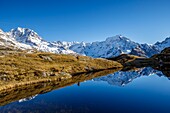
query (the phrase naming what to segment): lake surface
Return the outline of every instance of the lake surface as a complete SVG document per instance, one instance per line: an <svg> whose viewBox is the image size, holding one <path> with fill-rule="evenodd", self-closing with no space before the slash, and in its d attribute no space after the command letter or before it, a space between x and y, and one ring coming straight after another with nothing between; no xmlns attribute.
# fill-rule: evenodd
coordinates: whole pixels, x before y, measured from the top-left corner
<svg viewBox="0 0 170 113"><path fill-rule="evenodd" d="M132 71L124 72L121 71L116 73L86 81L61 88L47 93L41 94L33 95L27 98L21 99L14 102L9 103L0 107L0 113L170 113L170 80L159 71L154 70L151 68L144 68L136 71Z"/></svg>

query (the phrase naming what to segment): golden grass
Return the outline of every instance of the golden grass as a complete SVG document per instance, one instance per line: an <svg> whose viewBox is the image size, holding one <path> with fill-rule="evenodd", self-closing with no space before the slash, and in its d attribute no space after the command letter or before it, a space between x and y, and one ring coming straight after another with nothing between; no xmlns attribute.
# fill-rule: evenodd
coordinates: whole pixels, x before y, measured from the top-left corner
<svg viewBox="0 0 170 113"><path fill-rule="evenodd" d="M0 89L4 89L6 86L11 87L15 86L15 84L20 84L25 83L23 84L28 84L50 80L54 78L56 79L60 79L63 77L68 78L72 75L77 73L90 72L101 70L103 70L113 68L121 68L122 66L120 63L103 59L92 59L94 58L84 56L66 55L59 54L45 53L40 52L34 53L19 52L13 51L0 58L0 85L1 85Z"/></svg>
<svg viewBox="0 0 170 113"><path fill-rule="evenodd" d="M133 55L126 54L122 54L116 57L110 58L107 59L112 60L113 60L118 62L122 64L136 60L138 58L144 58L142 57L141 57Z"/></svg>
<svg viewBox="0 0 170 113"><path fill-rule="evenodd" d="M111 68L117 67L121 67L121 65L119 63L102 59L94 59L89 57L83 56L64 55L55 54L47 53L26 54L25 54L22 53L18 54L14 54L3 57L1 58L0 56L0 66L1 64L0 72L1 74L14 75L21 75L39 71L46 71L64 72L73 73L82 72L86 72L90 70L106 69ZM48 59L42 58L42 56L45 57L50 58Z"/></svg>

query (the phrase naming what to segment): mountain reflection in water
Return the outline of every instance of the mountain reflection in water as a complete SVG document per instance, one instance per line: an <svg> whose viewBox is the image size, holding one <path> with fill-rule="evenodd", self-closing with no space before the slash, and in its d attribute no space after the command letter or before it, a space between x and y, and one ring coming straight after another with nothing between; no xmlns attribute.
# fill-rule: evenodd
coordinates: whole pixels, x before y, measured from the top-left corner
<svg viewBox="0 0 170 113"><path fill-rule="evenodd" d="M43 83L36 84L23 86L21 87L3 91L4 92L0 92L0 106L1 104L0 111L3 113L10 112L14 113L30 112L29 110L24 111L23 112L22 107L16 108L16 109L11 106L14 105L18 105L17 102L17 101L22 104L22 103L26 103L35 98L37 98L41 95L38 94L48 94L47 92L54 90L58 91L57 90L64 87L73 85L74 84L78 84L76 85L81 86L81 82L85 81L92 80L97 82L104 81L111 85L118 86L125 86L126 84L130 84L131 82L137 78L145 76L147 76L145 77L153 75L156 76L163 76L168 78L170 75L169 76L169 72L167 69L166 71L162 70L163 72L156 70L150 67L144 67L146 68L142 68L134 70L127 71L109 70L94 73L82 74L73 76L71 79L58 81ZM64 106L62 108L63 111L58 111L61 112L71 112L69 113L76 112L89 112L90 110L91 109L87 107L79 108L78 111L77 111L72 108L67 107L67 105ZM53 113L52 108L47 108L52 110L48 110L45 112ZM36 110L38 111L33 111L33 112L41 113L46 111ZM86 99L90 93L89 91L87 94L83 94L81 95L86 95ZM93 112L97 112L99 111L94 109L96 109L94 106L93 110ZM64 111L66 108L70 110L71 111ZM55 106L55 110L57 110L60 108L56 107ZM96 104L97 103L95 99L94 104ZM71 103L69 103L75 105L75 102ZM30 110L34 110L36 109L30 108ZM80 99L82 98L78 97L76 98L82 100ZM42 107L40 103L40 106L38 103L39 107ZM166 75L163 74L167 73L166 74ZM96 88L98 88L97 85ZM111 112L110 109L109 112ZM100 112L105 112L103 111L102 111ZM57 97L56 100L57 102Z"/></svg>
<svg viewBox="0 0 170 113"><path fill-rule="evenodd" d="M111 85L123 86L133 81L134 79L144 76L156 75L161 76L167 76L168 78L168 75L164 75L163 72L156 70L150 67L144 67L146 68L135 69L137 70L125 71L119 71L112 74L111 74L98 78L93 79L96 81L105 81Z"/></svg>

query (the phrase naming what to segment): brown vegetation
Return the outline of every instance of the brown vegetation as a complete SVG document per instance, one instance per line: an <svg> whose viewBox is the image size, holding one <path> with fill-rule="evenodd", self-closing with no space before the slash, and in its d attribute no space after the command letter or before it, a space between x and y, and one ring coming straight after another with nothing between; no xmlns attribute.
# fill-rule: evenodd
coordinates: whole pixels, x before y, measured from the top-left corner
<svg viewBox="0 0 170 113"><path fill-rule="evenodd" d="M49 81L53 79L57 80L58 79L66 79L72 77L72 75L80 73L91 72L108 69L115 68L120 68L123 66L119 63L114 61L110 61L105 59L94 59L90 57L85 56L73 55L55 54L42 52L30 53L22 51L17 52L19 51L6 50L2 49L1 51L0 49L0 86L1 84L0 90L1 90L14 87L23 85L24 84L30 84L45 81Z"/></svg>

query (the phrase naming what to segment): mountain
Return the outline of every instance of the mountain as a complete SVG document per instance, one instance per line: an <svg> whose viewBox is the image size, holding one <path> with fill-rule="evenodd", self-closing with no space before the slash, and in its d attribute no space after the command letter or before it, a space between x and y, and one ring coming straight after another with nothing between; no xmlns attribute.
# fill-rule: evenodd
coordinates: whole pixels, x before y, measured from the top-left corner
<svg viewBox="0 0 170 113"><path fill-rule="evenodd" d="M121 54L122 53L130 53L131 49L136 47L140 45L139 44L132 41L127 38L120 35L115 35L117 36L107 38L105 41L99 42L94 42L92 43L84 50L86 55L89 56L96 57L94 58L99 57L104 57L104 58L108 57L117 56Z"/></svg>
<svg viewBox="0 0 170 113"><path fill-rule="evenodd" d="M3 46L10 46L16 48L16 49L29 50L35 49L35 50L62 54L80 54L86 56L90 56L95 58L100 57L106 58L121 55L119 54L125 53L142 56L147 57L149 57L160 52L162 50L170 45L170 38L166 38L163 42L158 42L152 45L146 44L140 44L129 39L123 36L119 35L107 38L105 41L88 43L82 42L60 42L62 41L49 42L44 40L34 31L30 29L18 27L18 28L12 30L8 32L3 32L5 31L0 30L0 45Z"/></svg>
<svg viewBox="0 0 170 113"><path fill-rule="evenodd" d="M12 38L18 42L26 44L32 46L38 46L45 41L37 34L37 33L32 30L24 28L21 28L19 27L15 29L12 29L10 33L9 33Z"/></svg>
<svg viewBox="0 0 170 113"><path fill-rule="evenodd" d="M154 46L154 47L160 51L162 51L164 48L169 47L170 47L170 37L169 37L164 40L165 41L155 43Z"/></svg>
<svg viewBox="0 0 170 113"><path fill-rule="evenodd" d="M11 46L15 48L26 50L35 49L39 51L50 52L55 53L59 53L66 54L75 53L75 52L67 48L70 46L75 43L59 42L61 41L53 42L48 42L42 39L37 33L30 29L24 28L17 27L19 28L13 29L9 32L2 32L4 31L0 30L0 45L7 46Z"/></svg>

